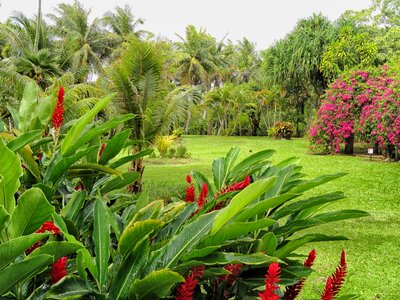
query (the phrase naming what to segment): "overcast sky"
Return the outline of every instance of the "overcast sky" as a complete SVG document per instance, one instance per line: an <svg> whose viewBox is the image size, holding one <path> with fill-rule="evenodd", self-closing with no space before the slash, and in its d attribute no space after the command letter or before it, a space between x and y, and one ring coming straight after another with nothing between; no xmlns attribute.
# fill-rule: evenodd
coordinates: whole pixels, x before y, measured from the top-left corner
<svg viewBox="0 0 400 300"><path fill-rule="evenodd" d="M234 42L245 37L257 44L257 49L264 49L273 44L275 40L282 38L292 30L298 19L310 16L314 12L321 12L331 20L335 20L346 10L359 10L370 6L372 0L230 0L116 0L112 1L102 0L81 0L85 7L91 9L93 17L100 17L107 11L112 10L115 6L129 4L133 9L135 16L145 18L145 23L142 28L176 41L175 32L183 36L186 24L194 24L197 28L201 26L218 39L222 39L226 35ZM13 11L20 11L29 17L36 13L38 1L34 0L0 0L0 21L7 19ZM60 2L73 3L73 0L42 0L43 14L52 13L54 8Z"/></svg>

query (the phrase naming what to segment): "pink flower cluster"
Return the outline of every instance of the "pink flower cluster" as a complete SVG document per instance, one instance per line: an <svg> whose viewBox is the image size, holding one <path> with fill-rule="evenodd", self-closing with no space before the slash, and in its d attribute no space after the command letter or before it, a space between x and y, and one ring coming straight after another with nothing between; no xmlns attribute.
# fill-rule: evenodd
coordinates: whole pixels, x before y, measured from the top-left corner
<svg viewBox="0 0 400 300"><path fill-rule="evenodd" d="M326 146L326 149L331 152L339 152L342 144L346 144L346 140L353 134L358 134L362 140L372 143L379 143L381 147L386 147L389 145L396 145L400 146L400 75L390 73L390 67L384 66L380 68L372 68L366 71L364 70L352 71L343 75L334 82L326 92L316 118L313 123L310 129L310 139L313 144Z"/></svg>

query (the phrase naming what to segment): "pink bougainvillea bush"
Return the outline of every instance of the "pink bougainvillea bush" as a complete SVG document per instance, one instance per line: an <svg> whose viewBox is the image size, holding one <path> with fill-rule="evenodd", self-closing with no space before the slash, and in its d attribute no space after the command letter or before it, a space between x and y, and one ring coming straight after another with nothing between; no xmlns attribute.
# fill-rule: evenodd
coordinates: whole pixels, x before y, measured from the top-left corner
<svg viewBox="0 0 400 300"><path fill-rule="evenodd" d="M328 153L340 152L341 144L346 144L354 134L361 140L372 144L377 143L384 149L389 147L400 146L400 74L387 65L377 68L371 68L367 70L353 70L343 75L334 82L326 92L316 117L310 129L311 150L318 149Z"/></svg>

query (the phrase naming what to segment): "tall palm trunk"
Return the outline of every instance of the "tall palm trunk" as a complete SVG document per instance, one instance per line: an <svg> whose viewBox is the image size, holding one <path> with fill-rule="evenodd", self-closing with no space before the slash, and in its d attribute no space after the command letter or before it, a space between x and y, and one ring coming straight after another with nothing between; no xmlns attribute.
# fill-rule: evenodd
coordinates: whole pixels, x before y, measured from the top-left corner
<svg viewBox="0 0 400 300"><path fill-rule="evenodd" d="M39 49L40 32L41 22L41 14L42 16L41 9L41 0L38 0L38 7L37 24L36 28L35 43L35 50L38 51Z"/></svg>

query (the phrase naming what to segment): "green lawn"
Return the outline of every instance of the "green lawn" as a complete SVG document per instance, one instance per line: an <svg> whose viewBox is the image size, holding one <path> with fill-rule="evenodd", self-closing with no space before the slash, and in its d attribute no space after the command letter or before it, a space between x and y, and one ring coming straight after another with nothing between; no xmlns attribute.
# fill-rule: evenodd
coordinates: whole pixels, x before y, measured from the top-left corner
<svg viewBox="0 0 400 300"><path fill-rule="evenodd" d="M345 171L348 175L318 188L309 195L339 190L345 192L347 198L331 205L330 209L361 209L369 212L371 217L337 222L317 227L318 233L344 235L348 237L350 241L317 243L311 246L317 250L317 258L314 267L316 271L309 280L303 294L303 299L317 298L322 292L326 277L332 273L339 261L341 249L346 249L348 265L348 276L341 294L348 293L358 294L361 299L399 299L400 291L399 276L400 264L396 257L400 251L400 183L399 179L400 163L392 163L372 161L362 157L336 156L317 156L307 154L308 141L301 139L287 140L274 140L264 137L225 137L189 136L182 139L191 154L191 159L147 159L144 175L144 188L155 198L162 198L181 193L185 185L185 177L192 169L204 172L207 176L211 176L211 164L214 158L223 156L233 145L242 148L241 158L243 158L253 152L265 149L274 149L277 153L272 157L273 162L278 162L288 157L295 156L301 157L301 164L304 168L304 172L311 177ZM303 249L306 254L310 249Z"/></svg>

